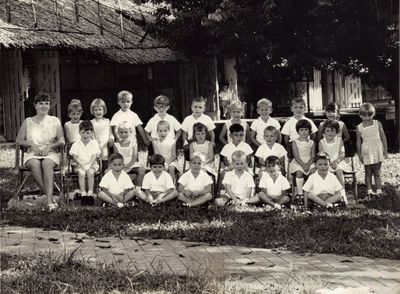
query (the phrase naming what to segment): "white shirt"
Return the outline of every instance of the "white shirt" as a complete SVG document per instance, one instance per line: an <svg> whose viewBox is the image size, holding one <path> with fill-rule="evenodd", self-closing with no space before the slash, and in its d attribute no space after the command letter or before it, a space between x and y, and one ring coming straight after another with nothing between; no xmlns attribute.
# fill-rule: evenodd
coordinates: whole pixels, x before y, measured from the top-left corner
<svg viewBox="0 0 400 294"><path fill-rule="evenodd" d="M131 130L130 136L131 140L135 141L136 143L136 127L143 124L137 114L129 109L125 111L125 112L120 109L117 113L114 114L111 120L110 124L112 127L116 127L117 130L119 124L120 125L125 122L130 126Z"/></svg>
<svg viewBox="0 0 400 294"><path fill-rule="evenodd" d="M99 156L101 153L99 146L97 141L91 139L86 145L80 140L76 141L72 146L69 152L70 155L75 156L76 156L79 162L84 166L88 165L89 162L93 155Z"/></svg>
<svg viewBox="0 0 400 294"><path fill-rule="evenodd" d="M242 200L244 200L245 197L249 188L254 188L255 186L253 178L248 172L244 171L244 173L239 177L236 175L235 170L233 170L226 173L222 182L223 185L230 185L230 187L232 191L236 196Z"/></svg>
<svg viewBox="0 0 400 294"><path fill-rule="evenodd" d="M275 142L271 149L266 143L263 143L263 144L259 146L255 154L255 156L263 159L264 160L268 157L273 155L278 157L279 159L287 154L287 152L284 147L280 144Z"/></svg>
<svg viewBox="0 0 400 294"><path fill-rule="evenodd" d="M236 147L233 143L228 143L228 144L224 146L220 153L220 154L228 159L229 163L233 162L232 161L232 153L239 150L244 152L246 156L247 156L253 153L253 151L249 144L248 144L244 142L240 142Z"/></svg>
<svg viewBox="0 0 400 294"><path fill-rule="evenodd" d="M185 118L182 124L182 130L188 133L188 140L192 140L193 136L193 125L198 122L203 123L207 128L207 132L211 131L215 129L215 125L211 118L207 115L203 114L197 119L195 119L193 115L190 115Z"/></svg>
<svg viewBox="0 0 400 294"><path fill-rule="evenodd" d="M70 135L71 140L72 141L67 143L73 143L79 140L80 140L79 126L82 121L81 120L77 123L71 123L71 121L66 122L64 125L65 129L67 129Z"/></svg>
<svg viewBox="0 0 400 294"><path fill-rule="evenodd" d="M267 126L272 126L278 130L282 129L281 128L279 121L271 117L270 116L267 122L265 122L260 116L258 119L254 120L252 124L251 125L251 129L255 131L256 133L256 140L262 144L265 143L264 136L264 131Z"/></svg>
<svg viewBox="0 0 400 294"><path fill-rule="evenodd" d="M315 174L310 175L308 179L304 185L303 188L304 191L310 192L316 195L320 194L325 191L326 192L330 194L333 194L338 191L342 190L342 186L337 178L333 173L329 172L328 173L324 180L318 173L318 172L313 173Z"/></svg>
<svg viewBox="0 0 400 294"><path fill-rule="evenodd" d="M156 192L164 192L172 188L175 188L171 175L165 171L162 171L162 172L158 179L156 177L152 171L151 171L145 175L143 180L142 187L144 189Z"/></svg>
<svg viewBox="0 0 400 294"><path fill-rule="evenodd" d="M129 176L126 172L122 170L117 180L113 173L111 169L104 175L99 184L99 187L106 189L111 193L115 195L117 195L125 191L125 190L134 188L134 186Z"/></svg>
<svg viewBox="0 0 400 294"><path fill-rule="evenodd" d="M314 133L318 131L318 130L313 121L308 118L303 116L303 117L298 120L292 116L284 125L281 132L284 135L288 135L289 137L289 141L291 142L300 137L296 130L296 124L300 119L304 119L310 122L311 126L311 133Z"/></svg>
<svg viewBox="0 0 400 294"><path fill-rule="evenodd" d="M165 160L166 163L171 163L172 153L173 146L177 143L176 142L173 138L165 138L162 142L158 140L159 139L153 141L154 147L156 147L154 151L158 150L157 151L157 153L163 156Z"/></svg>
<svg viewBox="0 0 400 294"><path fill-rule="evenodd" d="M186 172L179 178L178 183L182 185L186 190L193 191L198 191L202 190L208 185L212 184L213 182L210 176L205 172L201 170L198 175L195 179L191 171L190 170Z"/></svg>
<svg viewBox="0 0 400 294"><path fill-rule="evenodd" d="M99 120L93 119L91 121L93 125L94 129L94 136L97 141L98 141L102 154L102 159L105 160L108 158L108 144L109 140L113 137L110 132L110 121L108 118L104 118Z"/></svg>
<svg viewBox="0 0 400 294"><path fill-rule="evenodd" d="M275 181L274 181L268 173L263 173L263 174L260 180L259 187L262 188L266 189L268 194L272 196L281 196L283 191L290 189L290 185L287 179L280 173L279 172L278 176Z"/></svg>
<svg viewBox="0 0 400 294"><path fill-rule="evenodd" d="M146 132L150 133L151 137L154 138L159 138L159 136L157 132L157 128L158 122L162 120L167 121L170 125L170 131L167 136L167 138L169 138L174 139L175 135L175 131L176 132L181 129L181 125L174 116L170 115L167 113L163 119L158 115L160 114L155 114L148 122L145 128Z"/></svg>

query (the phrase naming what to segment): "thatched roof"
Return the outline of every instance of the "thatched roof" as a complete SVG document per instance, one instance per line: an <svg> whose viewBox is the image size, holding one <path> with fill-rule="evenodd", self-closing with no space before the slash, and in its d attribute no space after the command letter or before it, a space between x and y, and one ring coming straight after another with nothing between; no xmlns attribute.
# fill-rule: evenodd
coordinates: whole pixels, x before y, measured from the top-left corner
<svg viewBox="0 0 400 294"><path fill-rule="evenodd" d="M152 17L147 9L142 6L134 4L132 0L0 0L0 47L24 49L31 48L62 48L92 50L98 52L115 61L123 63L147 63L161 61L171 61L176 59L176 55L162 43L148 35L145 30L146 23L151 21Z"/></svg>

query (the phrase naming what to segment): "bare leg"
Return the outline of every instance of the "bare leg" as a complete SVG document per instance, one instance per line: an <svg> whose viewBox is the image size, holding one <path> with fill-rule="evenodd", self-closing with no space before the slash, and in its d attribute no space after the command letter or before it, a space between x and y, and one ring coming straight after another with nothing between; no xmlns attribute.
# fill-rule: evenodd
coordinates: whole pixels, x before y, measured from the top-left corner
<svg viewBox="0 0 400 294"><path fill-rule="evenodd" d="M192 202L190 204L191 207L199 206L204 204L212 200L212 195L209 191L209 193L207 193L198 197Z"/></svg>
<svg viewBox="0 0 400 294"><path fill-rule="evenodd" d="M174 184L176 184L176 175L175 170L176 170L174 166L169 166L168 168L168 172L171 176L173 180Z"/></svg>
<svg viewBox="0 0 400 294"><path fill-rule="evenodd" d="M92 194L93 193L94 185L94 177L95 171L91 168L87 171L88 185L88 192L89 190ZM90 196L92 195L87 195Z"/></svg>
<svg viewBox="0 0 400 294"><path fill-rule="evenodd" d="M309 194L308 192L308 199L312 200L315 203L323 207L326 207L327 206L325 201L318 197L318 195L316 195L310 192Z"/></svg>
<svg viewBox="0 0 400 294"><path fill-rule="evenodd" d="M284 196L278 200L278 204L282 205L283 204L288 203L290 200L290 198L286 195Z"/></svg>
<svg viewBox="0 0 400 294"><path fill-rule="evenodd" d="M372 166L373 172L373 176L374 176L376 188L377 190L381 190L382 188L382 182L380 173L381 171L381 164L383 163L379 162L381 163L377 163L373 165Z"/></svg>
<svg viewBox="0 0 400 294"><path fill-rule="evenodd" d="M258 196L261 201L262 202L270 206L274 207L275 203L275 202L272 201L269 197L264 194L266 193L261 192L257 194L259 195Z"/></svg>
<svg viewBox="0 0 400 294"><path fill-rule="evenodd" d="M101 200L114 206L116 206L116 204L112 198L104 192L102 191L101 190L98 194L98 198Z"/></svg>
<svg viewBox="0 0 400 294"><path fill-rule="evenodd" d="M304 176L302 172L298 171L296 173L296 183L297 191L297 195L303 195L303 190L302 190L304 182Z"/></svg>
<svg viewBox="0 0 400 294"><path fill-rule="evenodd" d="M325 200L326 203L333 203L340 202L340 201L342 197L339 193L339 195L336 195L336 194L332 196Z"/></svg>
<svg viewBox="0 0 400 294"><path fill-rule="evenodd" d="M135 193L136 196L140 199L146 202L150 203L150 198L149 200L145 192L138 188Z"/></svg>
<svg viewBox="0 0 400 294"><path fill-rule="evenodd" d="M133 199L135 196L136 195L138 194L136 190L132 190L128 191L123 197L123 201L121 202L126 203Z"/></svg>
<svg viewBox="0 0 400 294"><path fill-rule="evenodd" d="M336 176L339 181L341 184L344 189L345 187L344 178L343 171L341 169L337 169L339 170L336 170Z"/></svg>
<svg viewBox="0 0 400 294"><path fill-rule="evenodd" d="M367 186L367 189L370 190L372 189L372 173L373 173L372 169L372 165L365 165L365 182Z"/></svg>
<svg viewBox="0 0 400 294"><path fill-rule="evenodd" d="M225 195L223 195L223 196L216 199L215 200L214 202L216 206L221 207L225 206L230 200L230 198Z"/></svg>
<svg viewBox="0 0 400 294"><path fill-rule="evenodd" d="M175 190L171 191L171 192L160 199L159 198L159 203L169 202L170 201L178 197L178 193L177 190L173 189Z"/></svg>
<svg viewBox="0 0 400 294"><path fill-rule="evenodd" d="M188 203L190 202L189 198L185 196L182 192L179 192L178 195L178 200L184 202L184 203Z"/></svg>
<svg viewBox="0 0 400 294"><path fill-rule="evenodd" d="M43 177L41 164L41 160L33 158L26 163L26 166L30 169L35 180L39 186L41 190L45 192L45 187L43 181Z"/></svg>
<svg viewBox="0 0 400 294"><path fill-rule="evenodd" d="M81 191L81 193L86 193L86 172L80 169L79 168L78 173L79 187Z"/></svg>
<svg viewBox="0 0 400 294"><path fill-rule="evenodd" d="M42 161L43 177L43 181L45 189L45 195L46 193L48 204L53 203L53 195L54 175L54 170L55 162L50 159L45 159Z"/></svg>
<svg viewBox="0 0 400 294"><path fill-rule="evenodd" d="M258 195L254 196L253 196L249 198L246 202L246 204L255 204L260 202L260 199L256 196Z"/></svg>
<svg viewBox="0 0 400 294"><path fill-rule="evenodd" d="M143 179L146 172L145 168L141 167L137 168L137 170L138 174L136 180L136 185L140 187L142 186Z"/></svg>

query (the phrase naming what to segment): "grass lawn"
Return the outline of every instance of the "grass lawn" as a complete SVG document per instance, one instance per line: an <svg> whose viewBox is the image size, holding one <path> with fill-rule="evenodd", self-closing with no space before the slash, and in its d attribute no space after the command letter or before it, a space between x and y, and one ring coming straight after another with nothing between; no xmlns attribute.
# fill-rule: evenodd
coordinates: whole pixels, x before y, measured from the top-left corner
<svg viewBox="0 0 400 294"><path fill-rule="evenodd" d="M400 206L400 194L395 185L396 176L400 170L400 155L391 155L384 165L382 178L386 183L384 189L387 193L385 198L369 202L366 208L352 209L331 212L315 211L310 215L286 211L266 211L260 208L221 209L215 208L203 208L189 209L178 206L158 207L138 206L119 210L115 209L83 209L70 208L49 213L48 211L27 211L7 210L2 212L1 223L7 224L67 230L77 232L85 232L97 236L124 236L128 237L161 238L218 244L250 246L265 248L282 248L299 252L334 253L344 255L358 255L362 256L400 259ZM1 177L0 190L3 206L12 194L7 187L12 187L13 179L10 175L11 164L4 166L13 153L7 150L0 158ZM363 180L363 175L358 171L358 180Z"/></svg>

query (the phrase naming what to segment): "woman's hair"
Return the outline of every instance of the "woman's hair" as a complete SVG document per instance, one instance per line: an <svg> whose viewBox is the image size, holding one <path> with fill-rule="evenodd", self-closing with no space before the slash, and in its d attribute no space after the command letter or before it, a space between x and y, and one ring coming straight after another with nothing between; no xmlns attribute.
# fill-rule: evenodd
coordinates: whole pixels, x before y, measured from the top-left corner
<svg viewBox="0 0 400 294"><path fill-rule="evenodd" d="M100 98L95 98L92 102L90 106L90 111L93 116L94 114L94 112L93 111L95 107L102 107L104 111L104 116L107 112L107 107L105 101Z"/></svg>
<svg viewBox="0 0 400 294"><path fill-rule="evenodd" d="M124 122L123 122L119 124L118 124L117 128L117 132L119 132L121 130L127 130L129 133L131 130L131 129L129 125L125 120Z"/></svg>
<svg viewBox="0 0 400 294"><path fill-rule="evenodd" d="M362 104L360 107L359 111L359 115L364 114L368 114L375 115L376 111L374 106L373 105L373 104L367 102L367 103Z"/></svg>
<svg viewBox="0 0 400 294"><path fill-rule="evenodd" d="M272 103L269 99L265 98L260 98L262 99L258 100L257 104L257 108L263 106L270 107L270 108L272 107Z"/></svg>
<svg viewBox="0 0 400 294"><path fill-rule="evenodd" d="M68 108L68 114L70 114L74 112L82 112L83 108L82 107L81 101L77 99L72 99L69 104L67 110Z"/></svg>
<svg viewBox="0 0 400 294"><path fill-rule="evenodd" d="M302 104L305 108L306 104L303 98L298 98L300 97L292 99L291 104L291 105L298 104Z"/></svg>
<svg viewBox="0 0 400 294"><path fill-rule="evenodd" d="M164 120L160 120L157 124L157 129L158 131L159 127L165 126L169 129L167 130L170 130L170 126L169 122Z"/></svg>
<svg viewBox="0 0 400 294"><path fill-rule="evenodd" d="M340 113L340 107L337 103L333 102L331 102L326 105L325 109L326 113L328 111Z"/></svg>
<svg viewBox="0 0 400 294"><path fill-rule="evenodd" d="M312 129L311 124L308 120L302 119L300 119L296 124L296 131L299 132L299 129L302 128L307 128L311 134Z"/></svg>
<svg viewBox="0 0 400 294"><path fill-rule="evenodd" d="M330 158L328 154L327 153L322 151L322 152L317 153L316 157L315 158L315 163L319 160L328 160L326 161L330 162Z"/></svg>
<svg viewBox="0 0 400 294"><path fill-rule="evenodd" d="M150 166L157 165L164 165L165 161L164 157L162 155L158 154L154 154L149 158L149 162Z"/></svg>
<svg viewBox="0 0 400 294"><path fill-rule="evenodd" d="M87 121L82 121L79 125L79 131L83 130L85 131L89 131L87 130L93 131L94 129L93 125L91 121L85 120Z"/></svg>
<svg viewBox="0 0 400 294"><path fill-rule="evenodd" d="M331 129L335 129L336 133L338 133L340 129L339 123L335 121L325 121L322 126L322 133L324 133L327 128Z"/></svg>
<svg viewBox="0 0 400 294"><path fill-rule="evenodd" d="M47 93L41 92L42 93L38 93L35 97L34 100L34 104L36 104L43 101L48 102L52 103L51 102L52 97L51 95Z"/></svg>
<svg viewBox="0 0 400 294"><path fill-rule="evenodd" d="M275 127L271 126L267 126L264 130L264 135L267 131L272 132L274 132L272 133L276 136L278 135L278 131Z"/></svg>
<svg viewBox="0 0 400 294"><path fill-rule="evenodd" d="M119 153L112 153L109 157L108 161L111 163L113 161L119 159L123 161L124 161L124 160L123 156Z"/></svg>
<svg viewBox="0 0 400 294"><path fill-rule="evenodd" d="M193 153L191 160L197 157L198 158L199 158L203 165L205 163L205 159L206 159L204 155L201 153L197 151Z"/></svg>
<svg viewBox="0 0 400 294"><path fill-rule="evenodd" d="M233 152L231 157L233 162L234 162L241 159L246 158L246 156L244 152L240 150L235 151Z"/></svg>
<svg viewBox="0 0 400 294"><path fill-rule="evenodd" d="M237 101L233 101L231 104L230 102L229 109L231 111L235 109L242 110L243 112L243 106L241 102Z"/></svg>

